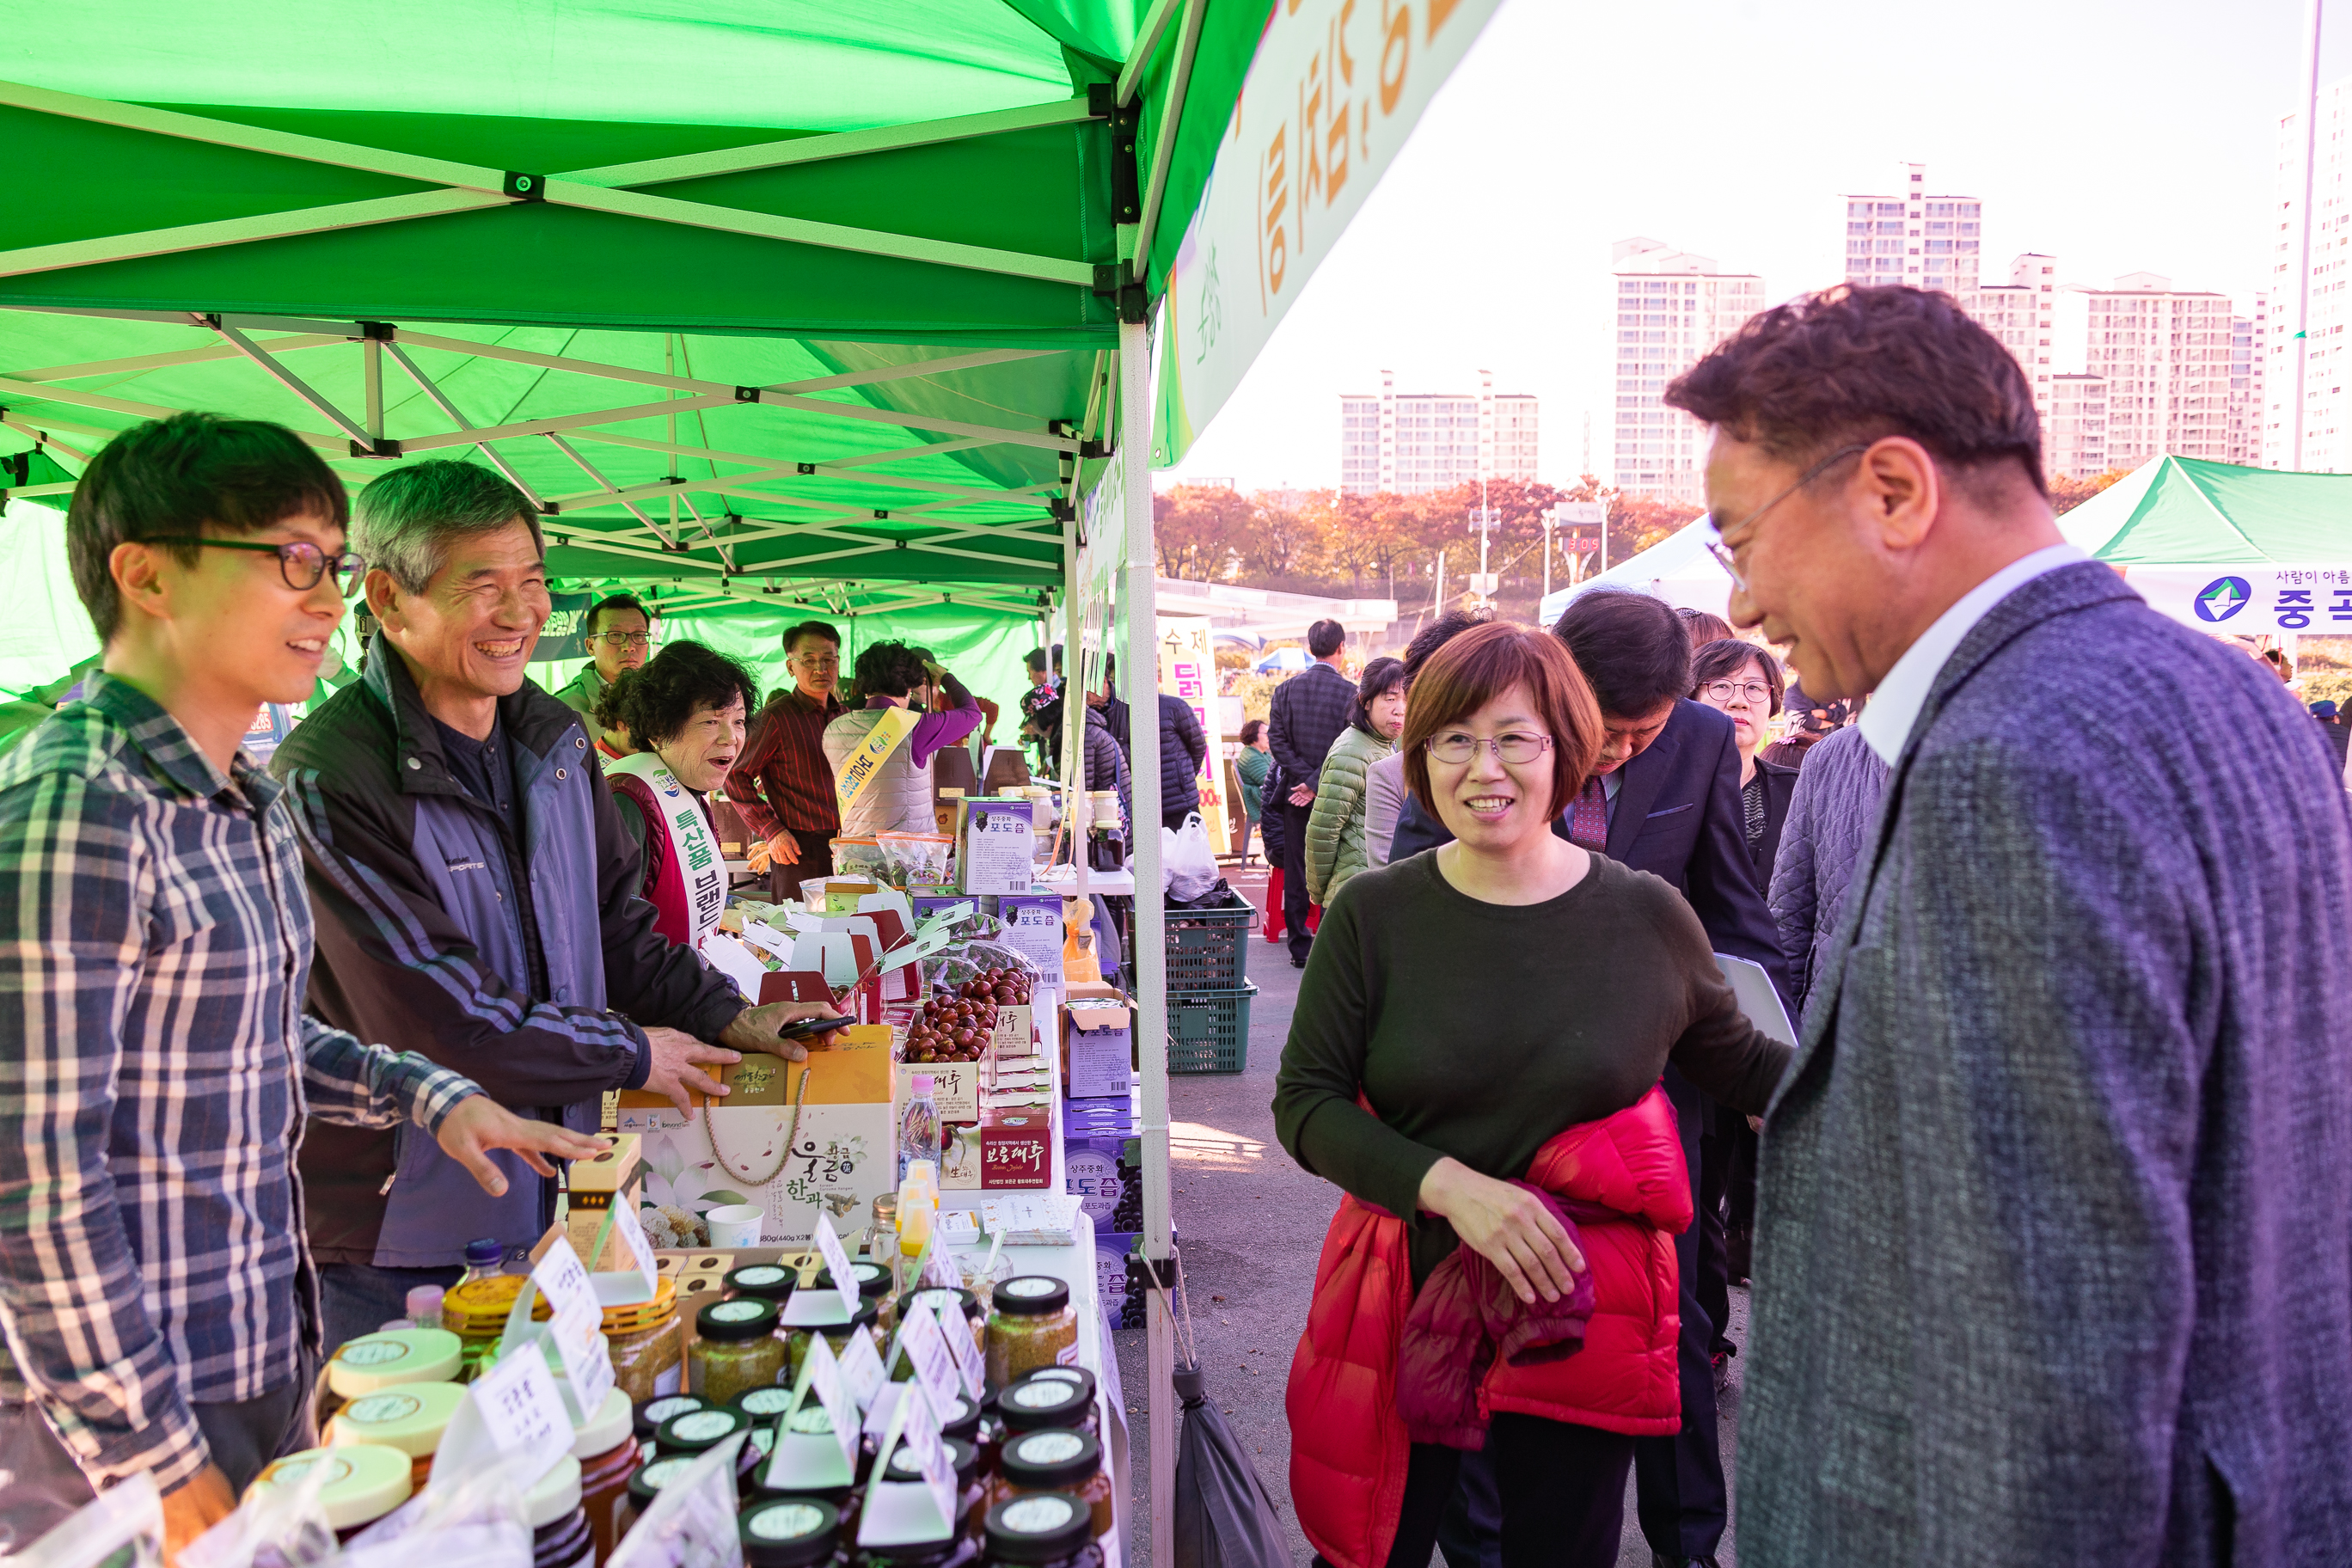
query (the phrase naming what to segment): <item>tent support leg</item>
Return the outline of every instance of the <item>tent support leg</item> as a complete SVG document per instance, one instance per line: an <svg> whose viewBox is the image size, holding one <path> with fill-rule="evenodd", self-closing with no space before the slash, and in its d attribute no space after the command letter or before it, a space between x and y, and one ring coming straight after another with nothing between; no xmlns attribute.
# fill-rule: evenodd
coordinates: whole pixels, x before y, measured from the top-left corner
<svg viewBox="0 0 2352 1568"><path fill-rule="evenodd" d="M1121 416L1118 441L1125 481L1127 551L1125 683L1129 690L1135 881L1135 952L1127 957L1141 1061L1144 1249L1155 1275L1170 1255L1171 1235L1165 973L1165 913L1161 891L1160 723L1158 714L1157 566L1150 479L1150 333L1145 323L1122 323L1119 329ZM1158 1568L1173 1563L1173 1487L1176 1456L1173 1337L1166 1291L1149 1292L1148 1369L1151 1562Z"/></svg>

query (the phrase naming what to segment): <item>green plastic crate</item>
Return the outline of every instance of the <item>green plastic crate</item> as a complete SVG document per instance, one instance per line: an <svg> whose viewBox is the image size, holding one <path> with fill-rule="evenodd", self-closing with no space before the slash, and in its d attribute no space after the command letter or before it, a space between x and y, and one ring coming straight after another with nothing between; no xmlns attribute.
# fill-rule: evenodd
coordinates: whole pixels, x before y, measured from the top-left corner
<svg viewBox="0 0 2352 1568"><path fill-rule="evenodd" d="M1218 909L1170 909L1166 910L1165 983L1169 994L1232 992L1248 984L1246 971L1247 942L1258 921L1259 910L1237 893L1232 905ZM1134 949L1134 919L1131 901L1119 916L1122 952L1131 966Z"/></svg>
<svg viewBox="0 0 2352 1568"><path fill-rule="evenodd" d="M1169 1026L1168 1070L1171 1074L1240 1073L1246 1068L1252 1001L1258 990L1253 984L1236 989L1178 994L1171 990L1167 998Z"/></svg>

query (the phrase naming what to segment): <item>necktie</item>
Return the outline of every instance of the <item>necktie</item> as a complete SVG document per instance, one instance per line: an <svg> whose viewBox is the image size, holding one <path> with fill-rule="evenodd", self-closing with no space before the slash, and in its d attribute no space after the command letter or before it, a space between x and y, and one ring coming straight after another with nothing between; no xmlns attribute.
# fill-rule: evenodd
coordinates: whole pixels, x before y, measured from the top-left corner
<svg viewBox="0 0 2352 1568"><path fill-rule="evenodd" d="M1589 778L1573 804L1570 824L1572 841L1590 849L1605 850L1608 834L1607 803L1602 778L1597 774Z"/></svg>

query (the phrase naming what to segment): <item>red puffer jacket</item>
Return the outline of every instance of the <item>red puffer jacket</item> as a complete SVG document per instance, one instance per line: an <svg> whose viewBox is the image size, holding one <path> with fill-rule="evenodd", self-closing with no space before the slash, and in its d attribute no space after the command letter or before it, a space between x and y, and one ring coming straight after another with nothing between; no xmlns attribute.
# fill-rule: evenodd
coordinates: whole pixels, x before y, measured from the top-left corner
<svg viewBox="0 0 2352 1568"><path fill-rule="evenodd" d="M1656 1087L1633 1107L1601 1121L1572 1126L1545 1143L1525 1179L1559 1196L1604 1205L1628 1217L1581 1222L1580 1239L1595 1284L1595 1304L1581 1352L1561 1360L1524 1367L1497 1359L1480 1389L1481 1412L1515 1411L1635 1436L1668 1435L1679 1429L1677 1267L1673 1239L1693 1220L1689 1184L1674 1110ZM1396 1216L1344 1196L1327 1234L1307 1323L1291 1368L1285 1401L1292 1434L1291 1491L1303 1531L1315 1549L1339 1568L1378 1568L1387 1561L1401 1510L1411 1443L1397 1407L1398 1346L1413 1296L1404 1225Z"/></svg>

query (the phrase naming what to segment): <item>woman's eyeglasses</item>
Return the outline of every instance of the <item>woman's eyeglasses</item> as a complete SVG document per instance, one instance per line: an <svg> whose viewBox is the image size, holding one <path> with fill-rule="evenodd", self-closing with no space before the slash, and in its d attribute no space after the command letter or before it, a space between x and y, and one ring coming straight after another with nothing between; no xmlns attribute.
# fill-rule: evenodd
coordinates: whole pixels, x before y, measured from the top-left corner
<svg viewBox="0 0 2352 1568"><path fill-rule="evenodd" d="M348 551L330 553L305 541L277 544L255 542L221 540L198 536L148 536L138 542L188 544L277 555L284 582L296 592L308 592L316 587L323 577L333 576L339 592L347 597L355 590L366 569L362 557Z"/></svg>
<svg viewBox="0 0 2352 1568"><path fill-rule="evenodd" d="M1772 694L1769 685L1759 681L1740 683L1723 680L1706 684L1701 689L1709 700L1717 705L1727 705L1738 700L1744 700L1748 705L1764 706L1769 703Z"/></svg>
<svg viewBox="0 0 2352 1568"><path fill-rule="evenodd" d="M1474 736L1465 732L1452 732L1430 738L1424 744L1429 755L1450 765L1470 763L1483 748L1491 748L1499 761L1507 764L1524 764L1535 762L1552 745L1552 736L1524 732L1511 732L1491 738Z"/></svg>

